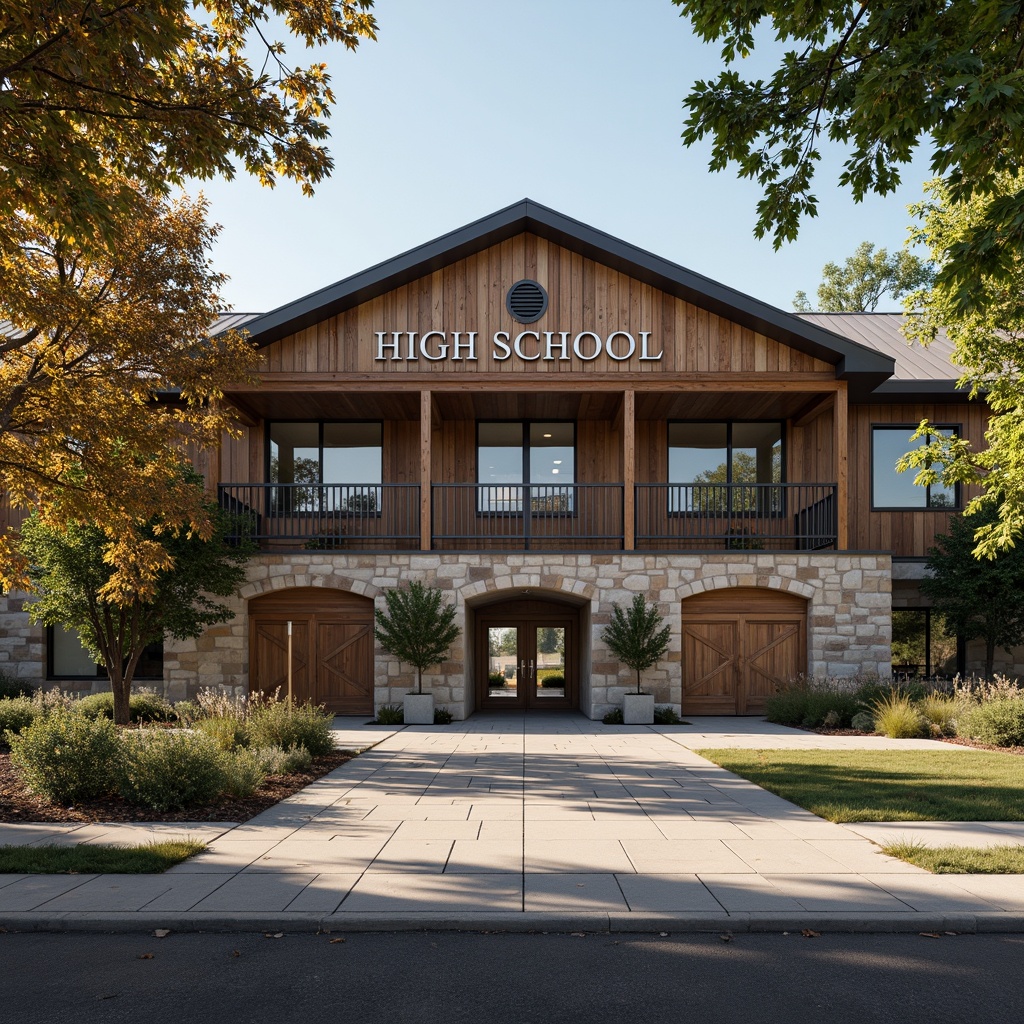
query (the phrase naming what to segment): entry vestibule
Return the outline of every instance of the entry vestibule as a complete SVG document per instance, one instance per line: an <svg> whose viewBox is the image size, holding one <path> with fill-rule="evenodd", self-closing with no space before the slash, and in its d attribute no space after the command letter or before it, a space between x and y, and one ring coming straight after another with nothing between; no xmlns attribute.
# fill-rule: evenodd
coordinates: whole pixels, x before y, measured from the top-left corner
<svg viewBox="0 0 1024 1024"><path fill-rule="evenodd" d="M524 598L505 601L479 609L476 614L476 705L479 710L507 710L570 709L579 707L579 611L574 606L555 601Z"/></svg>

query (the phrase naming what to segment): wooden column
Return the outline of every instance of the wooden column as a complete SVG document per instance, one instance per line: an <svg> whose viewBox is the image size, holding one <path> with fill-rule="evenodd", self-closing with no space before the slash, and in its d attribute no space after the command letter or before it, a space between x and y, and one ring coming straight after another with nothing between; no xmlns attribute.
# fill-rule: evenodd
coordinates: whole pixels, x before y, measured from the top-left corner
<svg viewBox="0 0 1024 1024"><path fill-rule="evenodd" d="M837 498L837 551L849 550L849 469L848 394L847 382L841 381L837 392L833 414L835 463L838 489Z"/></svg>
<svg viewBox="0 0 1024 1024"><path fill-rule="evenodd" d="M635 549L635 486L636 482L635 461L635 390L628 389L623 393L622 414L624 502L623 515L624 549L630 551Z"/></svg>
<svg viewBox="0 0 1024 1024"><path fill-rule="evenodd" d="M431 444L432 420L432 392L424 390L420 392L420 446L421 450L420 471L420 550L429 551L432 543L431 528L431 510L432 498L431 487L432 467Z"/></svg>

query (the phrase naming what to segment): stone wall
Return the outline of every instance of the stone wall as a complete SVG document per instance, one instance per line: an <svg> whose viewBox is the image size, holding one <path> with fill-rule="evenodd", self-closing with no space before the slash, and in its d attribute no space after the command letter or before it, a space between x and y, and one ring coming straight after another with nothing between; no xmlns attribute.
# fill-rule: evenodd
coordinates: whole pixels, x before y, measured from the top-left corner
<svg viewBox="0 0 1024 1024"><path fill-rule="evenodd" d="M473 710L472 664L467 664L466 636L472 636L474 608L530 590L532 596L556 595L577 604L583 611L582 711L596 719L618 704L630 684L629 672L608 656L599 635L610 620L613 603L627 604L637 592L656 604L673 631L668 657L644 675L645 686L655 692L657 704L681 705L681 651L680 602L688 596L723 587L764 587L798 595L808 600L808 670L815 676L890 675L890 558L880 555L729 552L717 556L624 554L569 555L536 553L508 554L420 554L358 555L311 553L263 555L252 561L231 622L207 632L198 642L169 643L165 649L165 673L170 697L188 696L200 685L220 685L244 692L247 686L248 630L246 600L270 591L290 587L324 586L346 590L376 599L383 589L414 578L441 589L455 605L463 636L452 649L450 660L424 677L437 699L460 719ZM414 672L377 650L375 704L398 702L414 683Z"/></svg>
<svg viewBox="0 0 1024 1024"><path fill-rule="evenodd" d="M34 685L41 685L45 679L45 632L43 627L31 624L26 610L27 596L18 592L11 592L0 597L0 673L12 679L23 680Z"/></svg>

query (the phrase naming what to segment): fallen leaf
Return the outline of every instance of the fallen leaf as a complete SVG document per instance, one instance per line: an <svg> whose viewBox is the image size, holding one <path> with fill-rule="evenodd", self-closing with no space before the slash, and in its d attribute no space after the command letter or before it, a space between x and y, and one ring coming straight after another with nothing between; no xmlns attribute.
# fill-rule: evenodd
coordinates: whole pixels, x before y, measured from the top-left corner
<svg viewBox="0 0 1024 1024"><path fill-rule="evenodd" d="M264 933L264 937L269 938L279 939L285 936L283 932L277 933Z"/></svg>
<svg viewBox="0 0 1024 1024"><path fill-rule="evenodd" d="M330 944L338 944L347 942L345 938L334 938L329 940Z"/></svg>
<svg viewBox="0 0 1024 1024"><path fill-rule="evenodd" d="M586 937L586 933L582 932L574 932L569 934L574 937Z"/></svg>
<svg viewBox="0 0 1024 1024"><path fill-rule="evenodd" d="M156 937L163 938L170 934L170 929L156 929L153 934Z"/></svg>
<svg viewBox="0 0 1024 1024"><path fill-rule="evenodd" d="M821 933L817 931L808 928L801 931L802 936L809 938L820 937Z"/></svg>
<svg viewBox="0 0 1024 1024"><path fill-rule="evenodd" d="M233 950L232 952L232 956L236 958L241 956L240 955L240 951L238 950Z"/></svg>
<svg viewBox="0 0 1024 1024"><path fill-rule="evenodd" d="M145 954L140 954L137 958L141 960L149 960L154 958L154 954L150 953L143 953Z"/></svg>
<svg viewBox="0 0 1024 1024"><path fill-rule="evenodd" d="M918 934L922 937L936 938L937 939L941 937L939 933L935 932L922 932Z"/></svg>
<svg viewBox="0 0 1024 1024"><path fill-rule="evenodd" d="M943 934L947 936L956 936L960 933L958 933L954 931L947 931L943 933Z"/></svg>
<svg viewBox="0 0 1024 1024"><path fill-rule="evenodd" d="M658 934L662 937L666 937L670 934L666 932L661 932Z"/></svg>
<svg viewBox="0 0 1024 1024"><path fill-rule="evenodd" d="M731 942L733 939L733 935L730 933L724 933L720 935L720 940L724 942Z"/></svg>

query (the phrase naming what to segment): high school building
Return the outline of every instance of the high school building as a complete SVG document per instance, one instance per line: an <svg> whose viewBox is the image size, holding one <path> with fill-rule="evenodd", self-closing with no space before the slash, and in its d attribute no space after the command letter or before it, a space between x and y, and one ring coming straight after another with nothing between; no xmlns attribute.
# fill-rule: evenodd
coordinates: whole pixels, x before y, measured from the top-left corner
<svg viewBox="0 0 1024 1024"><path fill-rule="evenodd" d="M948 675L978 666L977 652L946 636L917 590L928 546L969 496L943 487L919 488L893 468L921 418L980 443L987 409L956 390L948 343L908 348L895 315L788 314L529 201L525 201L265 315L226 318L224 327L243 323L264 355L260 384L229 393L243 432L199 465L224 506L249 517L259 544L231 620L193 643L167 643L145 670L177 698L203 685L271 689L286 681L289 622L294 689L340 713L370 715L376 705L401 701L415 674L374 646L372 622L385 589L413 579L441 588L455 606L463 637L425 681L459 719L482 709L577 708L596 718L618 704L632 680L599 639L613 608L640 594L658 607L673 632L670 653L644 680L658 700L690 714L757 714L776 685L798 675L852 677L900 671ZM84 686L97 674L72 635L31 627L16 595L0 616L0 655L22 676Z"/></svg>

